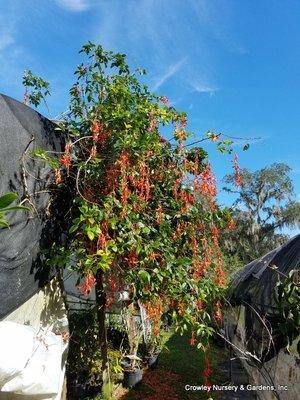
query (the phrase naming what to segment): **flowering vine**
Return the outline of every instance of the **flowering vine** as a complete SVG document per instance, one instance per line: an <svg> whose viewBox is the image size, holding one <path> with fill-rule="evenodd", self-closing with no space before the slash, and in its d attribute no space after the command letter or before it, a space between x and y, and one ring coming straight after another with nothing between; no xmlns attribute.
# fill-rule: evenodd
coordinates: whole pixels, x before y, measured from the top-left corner
<svg viewBox="0 0 300 400"><path fill-rule="evenodd" d="M131 73L123 55L104 51L102 47L88 42L81 50L88 60L74 71L78 79L70 90L71 99L68 117L60 126L67 137L64 153L58 156L55 165L55 183L59 189L73 193L74 199L71 211L73 219L67 242L61 252L67 265L71 255L75 261L74 267L82 274L85 282L78 287L84 295L88 295L94 285L99 309L99 322L105 312L117 299L116 293L126 287L130 288L132 301L140 301L145 307L153 326L154 336L159 334L162 314L169 313L176 329L181 332L190 328L192 332L191 344L205 349L212 334L211 316L218 322L221 318L221 298L225 281L219 238L223 229L231 229L233 224L229 210L219 208L216 200L217 190L216 180L206 152L200 147L187 148L186 141L190 135L187 131L187 115L176 110L165 96L159 98L139 82L137 73ZM165 125L172 126L174 142L163 138L160 128ZM219 135L208 134L207 138L220 143ZM207 361L207 379L211 371ZM235 170L239 173L235 160Z"/></svg>

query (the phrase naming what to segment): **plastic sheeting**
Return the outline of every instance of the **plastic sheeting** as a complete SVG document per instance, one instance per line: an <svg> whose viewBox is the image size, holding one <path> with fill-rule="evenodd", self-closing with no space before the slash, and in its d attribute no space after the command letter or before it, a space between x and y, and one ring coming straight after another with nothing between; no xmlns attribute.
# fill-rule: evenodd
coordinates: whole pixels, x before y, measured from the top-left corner
<svg viewBox="0 0 300 400"><path fill-rule="evenodd" d="M0 322L0 392L8 392L12 394L24 395L33 399L37 396L40 398L55 398L61 391L64 373L64 368L62 364L63 353L66 347L60 335L56 335L52 332L43 330L37 331L32 327L26 326L8 321Z"/></svg>
<svg viewBox="0 0 300 400"><path fill-rule="evenodd" d="M0 229L0 320L22 304L48 282L54 274L48 267L44 268L43 257L41 251L50 247L54 240L59 238L62 230L60 224L63 219L62 206L67 207L67 198L60 202L53 194L49 194L49 186L54 179L49 167L44 161L31 156L32 150L40 148L52 151L62 151L63 142L55 128L55 124L25 105L4 95L0 95L0 195L10 191L18 193L20 201L26 197L30 198L31 204L27 202L23 204L32 208L32 212L13 212L8 214L10 229Z"/></svg>

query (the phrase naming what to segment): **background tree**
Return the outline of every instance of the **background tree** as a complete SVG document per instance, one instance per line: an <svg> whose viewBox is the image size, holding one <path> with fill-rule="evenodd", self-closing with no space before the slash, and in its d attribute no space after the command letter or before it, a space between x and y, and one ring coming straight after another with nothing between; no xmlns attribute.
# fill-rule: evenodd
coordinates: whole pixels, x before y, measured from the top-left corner
<svg viewBox="0 0 300 400"><path fill-rule="evenodd" d="M282 233L283 228L291 228L299 227L300 223L300 203L295 201L292 181L289 175L291 168L283 163L275 163L270 166L253 172L246 169L240 170L241 178L241 184L238 190L233 187L235 180L235 175L227 175L224 179L227 186L223 189L238 196L232 207L233 214L236 221L236 230L225 235L223 246L230 255L238 255L238 257L243 263L247 263L271 250L288 239L288 235Z"/></svg>

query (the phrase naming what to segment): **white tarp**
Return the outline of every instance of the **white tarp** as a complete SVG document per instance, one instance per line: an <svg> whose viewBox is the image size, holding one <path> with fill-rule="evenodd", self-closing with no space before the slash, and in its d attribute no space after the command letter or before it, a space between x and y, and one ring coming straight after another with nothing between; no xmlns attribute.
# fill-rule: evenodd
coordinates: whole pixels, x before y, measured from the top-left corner
<svg viewBox="0 0 300 400"><path fill-rule="evenodd" d="M8 321L2 321L0 324L0 392L6 392L24 395L33 400L36 396L55 399L59 392L60 394L64 371L62 364L62 356L66 347L61 336L49 331L42 330L38 330L32 327Z"/></svg>

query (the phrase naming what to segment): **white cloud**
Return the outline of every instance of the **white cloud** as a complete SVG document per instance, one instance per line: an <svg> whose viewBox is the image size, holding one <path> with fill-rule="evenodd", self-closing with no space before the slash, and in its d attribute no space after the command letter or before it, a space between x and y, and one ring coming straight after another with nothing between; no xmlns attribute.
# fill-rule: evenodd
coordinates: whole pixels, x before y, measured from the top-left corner
<svg viewBox="0 0 300 400"><path fill-rule="evenodd" d="M214 96L216 92L218 89L204 84L198 83L191 83L191 85L196 92L201 93L206 93L210 95L210 97Z"/></svg>
<svg viewBox="0 0 300 400"><path fill-rule="evenodd" d="M195 0L172 0L172 2L157 0L116 0L99 2L94 8L95 12L99 19L99 25L95 29L92 41L99 42L107 49L121 51L127 54L131 65L144 67L149 71L148 82L154 91L159 89L172 78L173 96L184 96L190 94L191 88L195 91L213 96L217 90L218 60L217 51L211 45L211 38L216 43L216 35L213 21L217 26L223 18L216 12L217 6L206 0L200 0L195 3L201 5L206 14L201 14L200 8L195 11L194 6ZM222 31L226 32L227 26L233 21L228 17L222 25ZM220 39L219 46L226 47ZM206 9L215 11L209 14Z"/></svg>
<svg viewBox="0 0 300 400"><path fill-rule="evenodd" d="M163 84L180 70L182 66L185 62L187 58L187 56L179 61L169 66L166 72L159 78L155 84L152 89L154 91L158 90Z"/></svg>
<svg viewBox="0 0 300 400"><path fill-rule="evenodd" d="M10 46L15 43L15 40L12 34L8 32L1 32L0 30L0 52L5 50Z"/></svg>
<svg viewBox="0 0 300 400"><path fill-rule="evenodd" d="M76 12L80 12L85 11L90 8L90 4L89 1L85 0L55 0L58 5L65 9L69 11Z"/></svg>

